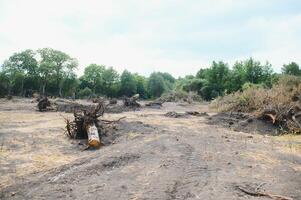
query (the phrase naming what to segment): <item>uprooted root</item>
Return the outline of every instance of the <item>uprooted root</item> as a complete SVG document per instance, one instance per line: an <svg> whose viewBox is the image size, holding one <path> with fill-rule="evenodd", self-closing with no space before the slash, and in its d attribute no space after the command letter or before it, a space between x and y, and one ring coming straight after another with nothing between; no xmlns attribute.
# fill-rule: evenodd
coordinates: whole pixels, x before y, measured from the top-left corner
<svg viewBox="0 0 301 200"><path fill-rule="evenodd" d="M65 132L68 137L72 139L91 139L90 132L91 127L96 127L97 135L96 136L101 139L104 135L105 131L108 127L107 125L118 122L119 121L125 117L123 117L114 121L107 120L101 119L97 119L100 117L105 113L105 107L103 102L99 102L98 106L94 109L90 110L85 109L81 111L74 112L74 120L72 121L68 120L70 119L65 119L66 125L66 130ZM90 142L89 140L89 144L90 146Z"/></svg>
<svg viewBox="0 0 301 200"><path fill-rule="evenodd" d="M136 101L139 99L139 94L137 94L133 96L129 98L130 97L125 97L123 98L123 102L125 107L129 107L138 108L142 106Z"/></svg>
<svg viewBox="0 0 301 200"><path fill-rule="evenodd" d="M51 109L51 104L47 97L41 97L38 102L37 106L40 112L47 111L47 110L51 110L52 108Z"/></svg>

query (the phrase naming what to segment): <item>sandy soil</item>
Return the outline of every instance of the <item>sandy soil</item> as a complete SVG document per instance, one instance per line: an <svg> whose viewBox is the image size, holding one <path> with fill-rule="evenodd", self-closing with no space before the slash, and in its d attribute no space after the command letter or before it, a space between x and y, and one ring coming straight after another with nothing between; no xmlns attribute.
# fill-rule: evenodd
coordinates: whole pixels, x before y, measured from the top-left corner
<svg viewBox="0 0 301 200"><path fill-rule="evenodd" d="M260 186L261 190L269 193L287 196L296 199L301 199L301 137L289 135L285 136L275 136L258 134L256 129L247 129L243 132L214 123L215 113L210 112L207 104L195 104L191 105L171 103L165 103L162 109L145 108L138 111L104 115L108 119L116 119L125 115L127 117L117 125L113 144L104 146L100 150L90 151L82 151L78 141L71 141L64 134L64 117L71 117L71 113L55 112L40 113L35 111L35 103L31 103L31 99L15 99L11 102L0 98L0 199L230 199L267 199L263 197L254 197L238 191L237 186L243 186L251 189ZM170 110L180 112L191 111L208 112L210 116L177 118L168 118L163 115Z"/></svg>

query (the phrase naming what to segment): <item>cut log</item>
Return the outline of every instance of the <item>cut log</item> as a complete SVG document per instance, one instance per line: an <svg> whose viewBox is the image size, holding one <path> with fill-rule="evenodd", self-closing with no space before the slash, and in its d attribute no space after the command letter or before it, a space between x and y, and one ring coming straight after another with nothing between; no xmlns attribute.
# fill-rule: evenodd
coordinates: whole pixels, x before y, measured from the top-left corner
<svg viewBox="0 0 301 200"><path fill-rule="evenodd" d="M91 147L95 148L99 148L101 145L101 144L99 136L98 130L95 124L90 124L92 125L87 125L86 129L88 137L88 145Z"/></svg>

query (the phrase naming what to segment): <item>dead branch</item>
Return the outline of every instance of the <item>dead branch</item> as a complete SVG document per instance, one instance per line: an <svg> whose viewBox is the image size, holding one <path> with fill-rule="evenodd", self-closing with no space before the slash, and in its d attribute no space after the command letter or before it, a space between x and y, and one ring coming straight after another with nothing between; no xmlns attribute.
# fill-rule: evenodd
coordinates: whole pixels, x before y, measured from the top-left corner
<svg viewBox="0 0 301 200"><path fill-rule="evenodd" d="M102 119L99 121L101 121L107 124L116 123L120 121L122 119L127 118L125 117L126 116L122 117L117 120L113 120L112 121L110 120L106 120Z"/></svg>
<svg viewBox="0 0 301 200"><path fill-rule="evenodd" d="M259 197L261 196L268 197L275 200L293 200L292 198L283 196L282 195L278 195L262 192L256 191L252 191L243 187L239 186L236 186L238 190L239 190L251 196Z"/></svg>

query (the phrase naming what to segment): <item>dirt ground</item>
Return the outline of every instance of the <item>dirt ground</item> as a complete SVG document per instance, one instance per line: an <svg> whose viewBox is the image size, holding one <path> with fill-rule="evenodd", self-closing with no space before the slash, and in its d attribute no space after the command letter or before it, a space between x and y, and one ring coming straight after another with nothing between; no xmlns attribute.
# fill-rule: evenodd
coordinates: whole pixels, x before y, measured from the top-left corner
<svg viewBox="0 0 301 200"><path fill-rule="evenodd" d="M256 197L248 195L238 190L237 186L252 189L257 188L268 193L286 196L295 199L301 199L301 137L292 135L280 136L274 136L260 132L256 124L244 125L252 128L238 129L232 121L228 127L217 122L225 121L209 110L209 106L205 103L195 104L165 103L161 109L144 108L137 111L105 114L105 119L115 119L126 116L116 127L116 131L110 145L104 145L101 149L82 151L82 146L64 136L64 121L63 117L72 118L72 113L54 112L37 112L35 106L31 99L14 99L10 101L0 98L0 199L175 199L242 199L269 199L265 197ZM209 116L191 116L183 118L170 118L163 115L170 111L175 111L181 113L188 111L208 112Z"/></svg>

